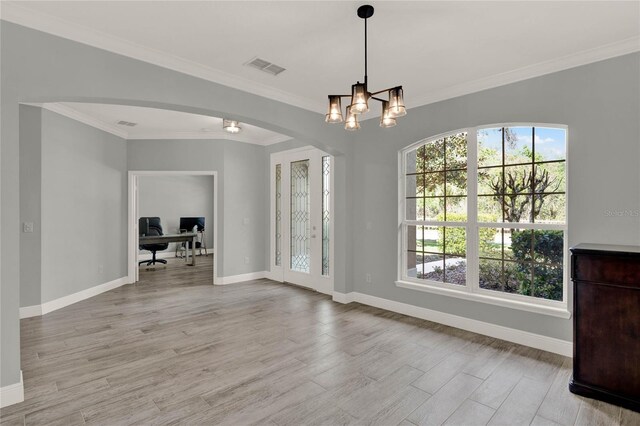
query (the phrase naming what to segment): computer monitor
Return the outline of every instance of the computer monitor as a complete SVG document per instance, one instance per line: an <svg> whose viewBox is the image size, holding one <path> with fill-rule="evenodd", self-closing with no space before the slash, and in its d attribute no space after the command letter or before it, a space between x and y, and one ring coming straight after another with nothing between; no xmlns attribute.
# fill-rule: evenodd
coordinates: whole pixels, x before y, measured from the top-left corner
<svg viewBox="0 0 640 426"><path fill-rule="evenodd" d="M179 227L181 230L184 229L191 232L196 225L198 231L203 231L205 227L205 217L180 217L180 223Z"/></svg>

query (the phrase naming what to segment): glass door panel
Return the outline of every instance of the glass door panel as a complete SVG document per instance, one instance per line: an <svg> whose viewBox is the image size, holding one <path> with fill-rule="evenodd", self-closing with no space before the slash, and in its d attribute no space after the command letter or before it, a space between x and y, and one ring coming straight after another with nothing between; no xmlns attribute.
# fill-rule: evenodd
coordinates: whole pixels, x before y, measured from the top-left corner
<svg viewBox="0 0 640 426"><path fill-rule="evenodd" d="M310 241L311 237L310 226L310 200L309 159L297 161L291 163L290 181L291 181L290 191L290 267L292 271L306 273L310 273Z"/></svg>

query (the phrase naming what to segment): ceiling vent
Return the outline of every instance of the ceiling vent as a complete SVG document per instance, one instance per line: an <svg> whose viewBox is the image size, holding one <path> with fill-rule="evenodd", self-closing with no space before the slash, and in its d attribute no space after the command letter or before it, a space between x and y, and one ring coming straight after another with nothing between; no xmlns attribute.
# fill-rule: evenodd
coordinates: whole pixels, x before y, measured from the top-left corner
<svg viewBox="0 0 640 426"><path fill-rule="evenodd" d="M255 68L271 75L276 76L286 70L285 68L272 63L263 59L259 58L255 58L244 64L246 65Z"/></svg>
<svg viewBox="0 0 640 426"><path fill-rule="evenodd" d="M119 125L126 126L130 127L133 127L137 125L137 123L130 122L122 120L116 123Z"/></svg>

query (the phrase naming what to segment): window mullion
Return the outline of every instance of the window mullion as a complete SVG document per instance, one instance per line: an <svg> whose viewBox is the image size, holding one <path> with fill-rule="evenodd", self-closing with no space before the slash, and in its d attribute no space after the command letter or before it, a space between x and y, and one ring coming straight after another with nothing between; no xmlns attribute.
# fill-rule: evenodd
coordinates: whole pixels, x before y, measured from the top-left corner
<svg viewBox="0 0 640 426"><path fill-rule="evenodd" d="M478 276L479 265L478 217L477 214L478 207L477 190L478 181L477 136L477 128L472 128L467 131L467 226L466 230L467 238L467 291L472 293L477 291L479 280Z"/></svg>

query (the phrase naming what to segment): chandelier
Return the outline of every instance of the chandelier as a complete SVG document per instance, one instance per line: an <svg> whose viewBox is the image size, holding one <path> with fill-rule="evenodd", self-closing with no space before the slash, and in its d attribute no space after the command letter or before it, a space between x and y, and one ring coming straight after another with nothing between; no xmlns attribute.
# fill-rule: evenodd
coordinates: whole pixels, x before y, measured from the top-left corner
<svg viewBox="0 0 640 426"><path fill-rule="evenodd" d="M325 117L325 121L329 123L340 123L344 121L346 130L356 130L360 128L358 116L369 111L369 100L373 99L382 103L380 122L380 126L386 128L396 126L396 118L406 115L406 109L404 103L402 86L398 86L391 88L373 92L368 92L367 58L367 19L374 15L374 7L370 5L363 5L358 8L357 15L364 20L365 59L364 64L364 83L358 81L351 86L351 95L328 95L329 100L328 111ZM343 120L341 98L350 97L351 102L345 109L346 116ZM387 93L387 100L376 96Z"/></svg>

